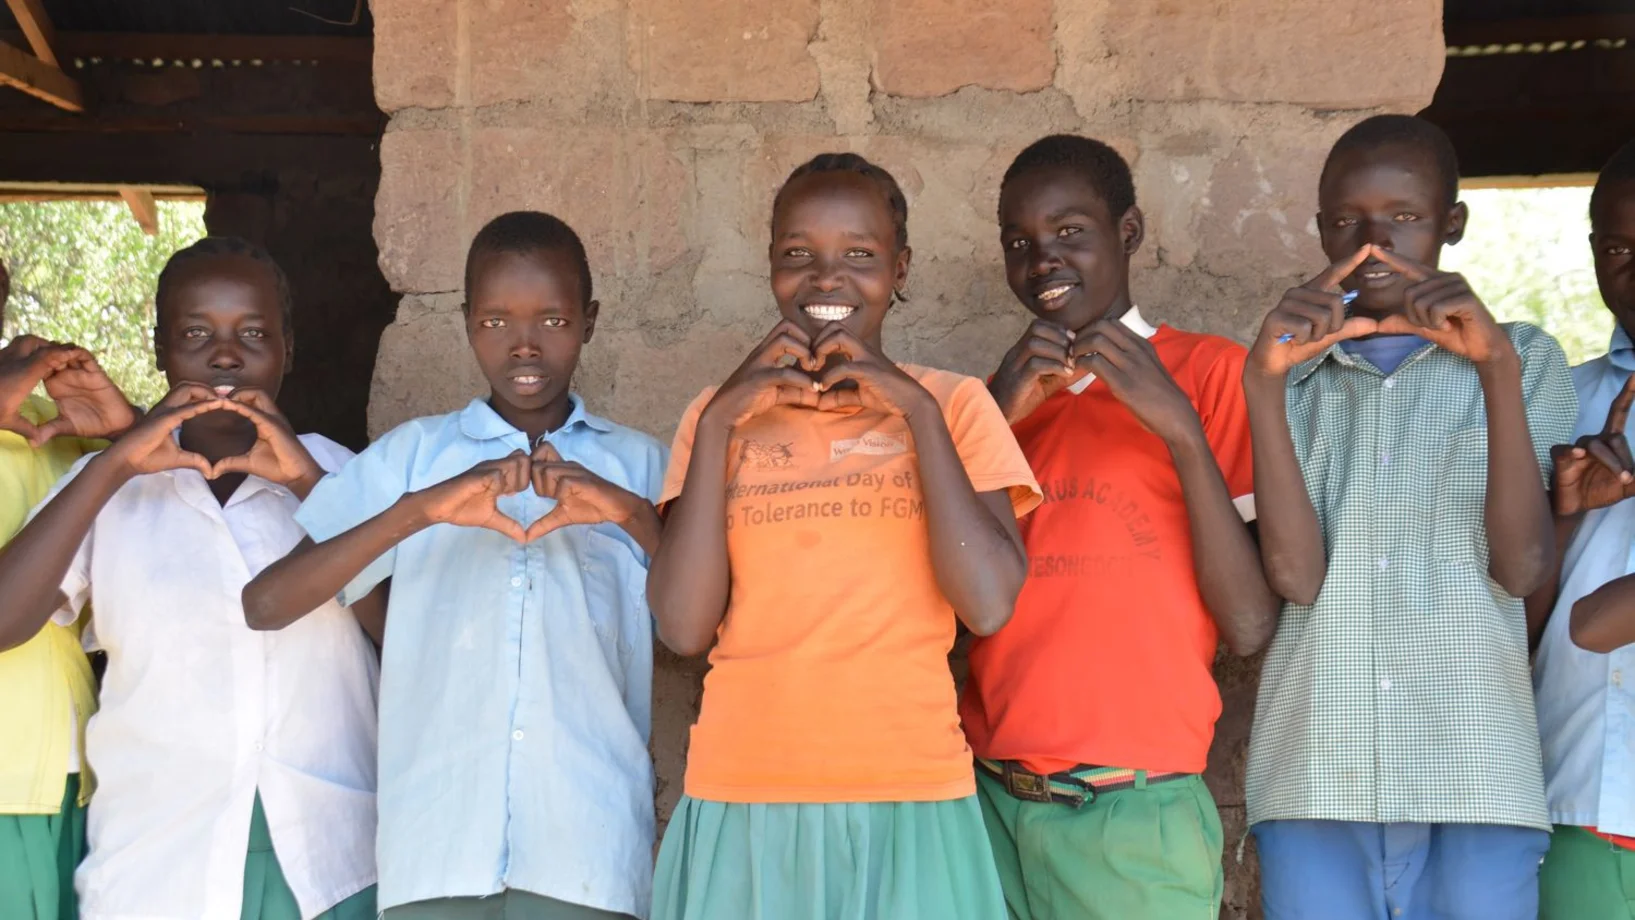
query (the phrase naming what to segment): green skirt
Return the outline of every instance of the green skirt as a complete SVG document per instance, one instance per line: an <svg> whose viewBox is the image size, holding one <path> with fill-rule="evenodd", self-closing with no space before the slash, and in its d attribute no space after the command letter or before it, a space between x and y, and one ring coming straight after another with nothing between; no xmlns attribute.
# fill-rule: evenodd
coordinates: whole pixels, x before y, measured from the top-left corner
<svg viewBox="0 0 1635 920"><path fill-rule="evenodd" d="M9 920L74 920L78 915L73 875L85 852L85 809L77 804L79 777L73 774L68 776L60 811L54 815L0 815L0 917Z"/></svg>
<svg viewBox="0 0 1635 920"><path fill-rule="evenodd" d="M283 874L274 850L267 821L260 797L258 792L254 800L245 867L243 898L240 920L301 920L300 908ZM372 885L336 904L314 920L376 920L376 886Z"/></svg>
<svg viewBox="0 0 1635 920"><path fill-rule="evenodd" d="M703 801L683 796L664 836L656 868L653 920L1005 920L1006 909L977 798L934 802L803 804L746 804Z"/></svg>

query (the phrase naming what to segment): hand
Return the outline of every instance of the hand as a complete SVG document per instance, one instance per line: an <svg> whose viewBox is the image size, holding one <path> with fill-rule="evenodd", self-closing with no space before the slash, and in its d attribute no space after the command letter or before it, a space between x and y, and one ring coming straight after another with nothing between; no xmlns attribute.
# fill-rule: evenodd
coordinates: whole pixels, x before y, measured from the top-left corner
<svg viewBox="0 0 1635 920"><path fill-rule="evenodd" d="M1346 318L1339 283L1378 250L1369 243L1348 257L1334 263L1303 285L1289 289L1266 318L1248 357L1248 366L1260 374L1271 377L1284 377L1292 367L1323 353L1335 343L1375 333L1380 330L1374 320L1362 317Z"/></svg>
<svg viewBox="0 0 1635 920"><path fill-rule="evenodd" d="M255 426L257 438L247 453L219 459L213 467L209 478L214 479L229 473L251 474L290 487L302 498L322 476L323 471L301 442L272 398L260 388L247 387L234 390L221 404L221 409L243 416Z"/></svg>
<svg viewBox="0 0 1635 920"><path fill-rule="evenodd" d="M565 461L550 443L544 441L534 452L532 458L532 481L534 490L539 496L555 499L557 506L526 529L526 541L531 542L563 526L610 522L622 525L632 517L644 499L596 475L578 463Z"/></svg>
<svg viewBox="0 0 1635 920"><path fill-rule="evenodd" d="M126 431L137 421L138 413L89 352L74 348L78 354L44 380L46 392L55 403L58 416L40 427L41 441L64 435L92 438L114 438Z"/></svg>
<svg viewBox="0 0 1635 920"><path fill-rule="evenodd" d="M917 410L941 411L929 392L894 363L859 339L842 324L835 322L825 327L814 344L812 354L816 365L824 368L817 378L821 394L817 407L821 411L857 406L910 419ZM831 363L836 356L842 360Z"/></svg>
<svg viewBox="0 0 1635 920"><path fill-rule="evenodd" d="M1013 425L1029 415L1051 396L1071 383L1079 375L1073 353L1075 333L1062 326L1045 320L1034 320L1017 343L1005 355L990 385L990 390L1008 422Z"/></svg>
<svg viewBox="0 0 1635 920"><path fill-rule="evenodd" d="M213 476L211 464L201 455L182 449L176 437L176 430L187 420L222 408L223 400L209 387L202 384L185 382L176 386L150 413L110 447L106 453L109 458L121 464L128 475L132 476L178 469L194 469L207 478Z"/></svg>
<svg viewBox="0 0 1635 920"><path fill-rule="evenodd" d="M778 405L794 405L816 408L819 393L811 373L819 366L813 360L810 338L798 325L786 320L779 323L720 387L704 410L712 419L721 421L729 431Z"/></svg>
<svg viewBox="0 0 1635 920"><path fill-rule="evenodd" d="M1092 324L1074 343L1074 350L1085 355L1078 363L1098 376L1146 429L1173 446L1202 435L1202 424L1194 406L1161 363L1152 344L1117 321L1103 319Z"/></svg>
<svg viewBox="0 0 1635 920"><path fill-rule="evenodd" d="M415 493L421 504L421 512L427 521L492 529L520 543L527 542L527 535L520 523L498 509L497 502L500 497L517 493L528 487L531 479L531 458L521 451L516 451L506 457L479 463L466 472Z"/></svg>
<svg viewBox="0 0 1635 920"><path fill-rule="evenodd" d="M1635 464L1624 431L1631 407L1635 402L1635 374L1632 374L1612 403L1603 429L1599 434L1583 436L1573 445L1558 445L1552 448L1554 471L1552 493L1555 515L1565 518L1614 504L1635 495Z"/></svg>
<svg viewBox="0 0 1635 920"><path fill-rule="evenodd" d="M36 448L58 434L83 434L90 436L111 432L99 431L94 423L87 423L85 432L76 431L74 419L87 419L86 406L71 398L69 407L59 406L59 417L39 426L21 416L21 408L36 385L80 362L90 362L92 368L96 367L88 352L74 346L53 344L36 336L22 335L13 340L0 354L0 428L22 435ZM114 393L127 412L130 408L115 388ZM81 371L77 376L84 377L88 372ZM102 374L97 367L95 375Z"/></svg>
<svg viewBox="0 0 1635 920"><path fill-rule="evenodd" d="M1418 335L1479 365L1516 354L1508 338L1461 274L1435 270L1386 249L1374 247L1375 257L1413 282L1404 293L1404 311L1381 320L1378 327L1381 333Z"/></svg>

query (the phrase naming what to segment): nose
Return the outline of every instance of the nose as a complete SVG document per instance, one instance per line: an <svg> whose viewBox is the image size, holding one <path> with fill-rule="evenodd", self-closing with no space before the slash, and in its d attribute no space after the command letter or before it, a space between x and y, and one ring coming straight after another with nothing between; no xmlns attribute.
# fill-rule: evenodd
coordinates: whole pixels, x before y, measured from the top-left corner
<svg viewBox="0 0 1635 920"><path fill-rule="evenodd" d="M1028 277L1032 278L1046 275L1058 269L1062 263L1060 257L1054 252L1054 248L1046 241L1034 241L1033 245L1029 247L1027 261Z"/></svg>
<svg viewBox="0 0 1635 920"><path fill-rule="evenodd" d="M813 286L818 290L826 293L835 291L842 287L844 283L837 260L822 260L814 262L814 269Z"/></svg>
<svg viewBox="0 0 1635 920"><path fill-rule="evenodd" d="M243 366L243 359L240 349L240 343L235 335L218 336L214 339L208 365L214 370L237 370Z"/></svg>
<svg viewBox="0 0 1635 920"><path fill-rule="evenodd" d="M514 327L516 330L510 344L510 355L514 358L524 359L538 357L541 353L537 330L529 324L524 323Z"/></svg>
<svg viewBox="0 0 1635 920"><path fill-rule="evenodd" d="M1382 249L1394 250L1393 232L1396 226L1393 220L1373 220L1366 223L1364 230L1364 241Z"/></svg>

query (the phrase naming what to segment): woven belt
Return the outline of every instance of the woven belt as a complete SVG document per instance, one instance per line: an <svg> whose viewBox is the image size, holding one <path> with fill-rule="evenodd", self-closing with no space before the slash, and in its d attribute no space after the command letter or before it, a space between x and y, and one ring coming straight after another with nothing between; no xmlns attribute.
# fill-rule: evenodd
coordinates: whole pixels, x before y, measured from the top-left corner
<svg viewBox="0 0 1635 920"><path fill-rule="evenodd" d="M1003 785L1009 795L1022 801L1065 804L1077 808L1094 800L1097 794L1138 787L1143 781L1147 785L1187 778L1195 774L1173 772L1161 773L1114 767L1081 766L1072 770L1049 774L1040 774L1027 771L1014 761L995 761L978 758L975 763L979 770Z"/></svg>

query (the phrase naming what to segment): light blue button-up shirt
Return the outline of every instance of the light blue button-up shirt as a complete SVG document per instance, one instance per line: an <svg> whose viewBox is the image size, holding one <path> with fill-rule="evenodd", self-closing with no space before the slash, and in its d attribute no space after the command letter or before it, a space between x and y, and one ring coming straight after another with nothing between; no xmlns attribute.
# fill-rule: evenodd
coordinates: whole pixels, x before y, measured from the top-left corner
<svg viewBox="0 0 1635 920"><path fill-rule="evenodd" d="M508 888L645 918L650 904L654 830L653 773L649 752L653 630L645 597L646 555L621 529L610 524L561 528L524 547L490 529L437 524L401 542L366 568L341 594L349 604L386 579L392 579L381 675L379 726L379 908L434 898L490 895ZM531 449L526 437L477 398L460 412L410 421L387 434L314 489L296 516L313 540L325 541L384 511L406 493L445 481L480 462ZM660 496L667 452L655 439L589 414L576 396L570 417L546 437L563 457L649 500ZM498 508L526 526L555 505L529 490L499 499Z"/></svg>
<svg viewBox="0 0 1635 920"><path fill-rule="evenodd" d="M1635 571L1635 501L1628 500L1587 514L1565 555L1560 593L1535 660L1534 680L1551 820L1558 825L1593 826L1612 834L1635 837L1635 692L1635 645L1627 645L1609 654L1592 653L1574 646L1568 632L1573 603L1610 581ZM1610 405L1635 367L1635 346L1621 327L1614 331L1609 354L1571 369L1581 405L1574 438L1602 431Z"/></svg>

